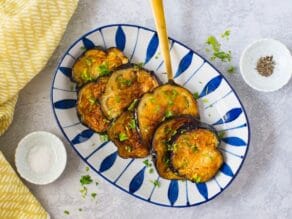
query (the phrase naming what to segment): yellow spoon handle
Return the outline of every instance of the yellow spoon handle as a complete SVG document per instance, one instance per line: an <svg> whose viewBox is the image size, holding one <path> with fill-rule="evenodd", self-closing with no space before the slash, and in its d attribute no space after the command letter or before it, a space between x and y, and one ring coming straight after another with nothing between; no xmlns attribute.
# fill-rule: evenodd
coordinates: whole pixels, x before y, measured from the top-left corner
<svg viewBox="0 0 292 219"><path fill-rule="evenodd" d="M163 0L151 0L152 10L153 11L156 28L158 33L159 43L162 55L165 63L168 80L173 80L173 76L172 71L170 54L169 47L167 29L165 20L163 4Z"/></svg>

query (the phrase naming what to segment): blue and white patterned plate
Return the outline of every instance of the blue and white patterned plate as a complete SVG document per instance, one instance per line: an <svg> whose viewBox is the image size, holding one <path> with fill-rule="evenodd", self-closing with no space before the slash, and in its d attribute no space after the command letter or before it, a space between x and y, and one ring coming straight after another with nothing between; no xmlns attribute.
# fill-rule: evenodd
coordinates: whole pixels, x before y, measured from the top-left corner
<svg viewBox="0 0 292 219"><path fill-rule="evenodd" d="M221 73L217 70L206 60L189 48L174 39L170 39L172 64L175 75L175 81L188 89L193 93L198 92L199 96L198 102L202 121L215 126L218 131L224 131L225 135L219 148L224 156L224 164L216 176L206 183L195 184L189 181L166 180L159 177L156 172L150 173L149 168L142 162L146 159L122 159L117 154L117 149L112 142L102 142L98 135L80 123L76 113L76 98L75 83L71 81L71 68L77 57L81 55L84 48L89 49L100 44L103 48L117 47L127 55L131 62L137 63L144 62L147 69L154 70L161 81L167 82L164 64L159 52L159 42L155 31L139 26L124 24L103 26L84 35L73 44L64 55L56 71L52 86L51 97L53 109L57 122L64 135L81 158L97 173L109 182L124 191L136 197L151 203L171 207L185 207L198 205L207 202L221 193L233 180L238 173L246 156L250 139L250 133L248 120L242 105L237 95ZM155 179L161 183L159 187L154 185Z"/></svg>

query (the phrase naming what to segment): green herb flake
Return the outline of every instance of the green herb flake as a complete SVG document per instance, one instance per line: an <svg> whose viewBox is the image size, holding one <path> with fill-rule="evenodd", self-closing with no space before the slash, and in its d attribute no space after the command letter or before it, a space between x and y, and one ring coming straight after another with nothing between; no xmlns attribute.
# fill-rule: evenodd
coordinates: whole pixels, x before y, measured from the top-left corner
<svg viewBox="0 0 292 219"><path fill-rule="evenodd" d="M82 208L80 208L77 210L81 212L82 210Z"/></svg>
<svg viewBox="0 0 292 219"><path fill-rule="evenodd" d="M128 124L129 128L134 129L136 129L136 123L135 119L131 119L131 120Z"/></svg>
<svg viewBox="0 0 292 219"><path fill-rule="evenodd" d="M93 80L89 73L88 74L88 70L86 67L81 74L81 78L84 82L88 82L92 80Z"/></svg>
<svg viewBox="0 0 292 219"><path fill-rule="evenodd" d="M229 40L230 35L231 31L229 30L225 30L225 32L221 34L221 38Z"/></svg>
<svg viewBox="0 0 292 219"><path fill-rule="evenodd" d="M196 174L193 178L193 181L196 183L200 183L201 181L201 177L197 175Z"/></svg>
<svg viewBox="0 0 292 219"><path fill-rule="evenodd" d="M196 92L193 94L193 96L196 100L199 99L199 94L200 93Z"/></svg>
<svg viewBox="0 0 292 219"><path fill-rule="evenodd" d="M151 169L150 167L149 172L151 175L154 171L154 169L152 168Z"/></svg>
<svg viewBox="0 0 292 219"><path fill-rule="evenodd" d="M87 58L85 58L85 61L87 66L91 66L92 64L92 63L91 59Z"/></svg>
<svg viewBox="0 0 292 219"><path fill-rule="evenodd" d="M124 133L120 132L122 133L119 133L119 141L123 142L124 141L128 139L128 136Z"/></svg>
<svg viewBox="0 0 292 219"><path fill-rule="evenodd" d="M234 66L230 66L227 70L228 73L231 74L235 73L235 67Z"/></svg>
<svg viewBox="0 0 292 219"><path fill-rule="evenodd" d="M95 183L97 187L99 184L100 183L96 181Z"/></svg>
<svg viewBox="0 0 292 219"><path fill-rule="evenodd" d="M64 210L64 214L67 215L71 214L70 213L68 210Z"/></svg>
<svg viewBox="0 0 292 219"><path fill-rule="evenodd" d="M107 61L106 63L104 63L100 65L96 68L99 68L97 69L99 73L99 76L103 76L108 75L112 72L109 70L109 67Z"/></svg>
<svg viewBox="0 0 292 219"><path fill-rule="evenodd" d="M91 192L91 196L94 200L95 198L97 194L98 193L93 192L92 194Z"/></svg>
<svg viewBox="0 0 292 219"><path fill-rule="evenodd" d="M99 137L101 142L105 142L109 140L109 138L107 134L100 134Z"/></svg>
<svg viewBox="0 0 292 219"><path fill-rule="evenodd" d="M126 144L125 149L128 153L132 152L132 147L127 145Z"/></svg>
<svg viewBox="0 0 292 219"><path fill-rule="evenodd" d="M191 148L193 152L197 152L198 150L198 149L197 145L192 145Z"/></svg>
<svg viewBox="0 0 292 219"><path fill-rule="evenodd" d="M144 67L142 66L146 65L142 62L139 63L135 64L134 65L135 70L136 69L140 69Z"/></svg>
<svg viewBox="0 0 292 219"><path fill-rule="evenodd" d="M89 167L87 165L85 168L86 173L87 172L89 171Z"/></svg>
<svg viewBox="0 0 292 219"><path fill-rule="evenodd" d="M163 159L164 164L167 166L169 165L170 161L170 160L168 156L164 156Z"/></svg>
<svg viewBox="0 0 292 219"><path fill-rule="evenodd" d="M154 184L154 186L159 188L161 185L161 183L157 180L150 180L150 182Z"/></svg>
<svg viewBox="0 0 292 219"><path fill-rule="evenodd" d="M94 105L96 103L96 99L93 97L89 97L88 100L91 105Z"/></svg>
<svg viewBox="0 0 292 219"><path fill-rule="evenodd" d="M218 131L218 138L221 139L225 137L225 132L224 131L220 131L219 133Z"/></svg>
<svg viewBox="0 0 292 219"><path fill-rule="evenodd" d="M121 98L119 96L115 96L115 99L116 103L120 103L121 102Z"/></svg>
<svg viewBox="0 0 292 219"><path fill-rule="evenodd" d="M134 99L130 105L129 104L128 110L130 111L134 110L138 101L138 99Z"/></svg>
<svg viewBox="0 0 292 219"><path fill-rule="evenodd" d="M221 48L221 45L218 41L215 36L209 36L207 39L206 44L210 46L211 46L212 50L215 52L219 52Z"/></svg>
<svg viewBox="0 0 292 219"><path fill-rule="evenodd" d="M148 159L147 159L143 161L144 165L147 167L151 167L152 165L149 161Z"/></svg>
<svg viewBox="0 0 292 219"><path fill-rule="evenodd" d="M204 103L208 103L209 102L208 99L204 98L206 99L202 99L203 104Z"/></svg>
<svg viewBox="0 0 292 219"><path fill-rule="evenodd" d="M81 176L80 182L82 186L87 185L93 182L92 181L92 180L90 175L83 175L85 176Z"/></svg>
<svg viewBox="0 0 292 219"><path fill-rule="evenodd" d="M86 47L82 46L79 48L84 51L88 50L87 49Z"/></svg>
<svg viewBox="0 0 292 219"><path fill-rule="evenodd" d="M88 187L83 186L81 190L80 188L80 191L82 198L85 198L87 194L88 189L86 188Z"/></svg>
<svg viewBox="0 0 292 219"><path fill-rule="evenodd" d="M165 118L169 118L169 117L173 116L173 113L169 110L168 109L165 113Z"/></svg>

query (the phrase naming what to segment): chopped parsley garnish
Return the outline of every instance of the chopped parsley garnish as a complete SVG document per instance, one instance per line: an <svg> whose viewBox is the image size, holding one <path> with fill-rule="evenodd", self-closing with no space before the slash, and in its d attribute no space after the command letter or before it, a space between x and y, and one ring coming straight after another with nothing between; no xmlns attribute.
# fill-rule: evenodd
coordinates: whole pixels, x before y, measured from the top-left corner
<svg viewBox="0 0 292 219"><path fill-rule="evenodd" d="M224 38L228 40L229 40L230 34L231 31L229 30L225 30L225 32L221 34L221 38L223 38L224 40Z"/></svg>
<svg viewBox="0 0 292 219"><path fill-rule="evenodd" d="M129 105L128 110L130 111L134 110L135 107L138 101L138 99L134 99L134 101Z"/></svg>
<svg viewBox="0 0 292 219"><path fill-rule="evenodd" d="M200 183L201 181L201 177L197 175L193 177L193 181L197 183Z"/></svg>
<svg viewBox="0 0 292 219"><path fill-rule="evenodd" d="M80 182L82 186L87 185L93 182L92 181L92 180L90 175L83 175L85 176L81 176Z"/></svg>
<svg viewBox="0 0 292 219"><path fill-rule="evenodd" d="M135 119L131 119L131 120L128 124L129 128L134 129L136 128L136 123Z"/></svg>
<svg viewBox="0 0 292 219"><path fill-rule="evenodd" d="M85 168L86 173L87 172L89 171L89 167L87 165Z"/></svg>
<svg viewBox="0 0 292 219"><path fill-rule="evenodd" d="M229 74L233 74L235 71L235 67L234 66L230 66L227 70L227 71Z"/></svg>
<svg viewBox="0 0 292 219"><path fill-rule="evenodd" d="M91 197L94 199L96 197L97 193L93 192L92 194L91 192Z"/></svg>
<svg viewBox="0 0 292 219"><path fill-rule="evenodd" d="M126 144L125 149L127 152L131 152L132 151L132 147L127 145Z"/></svg>
<svg viewBox="0 0 292 219"><path fill-rule="evenodd" d="M151 183L153 183L155 187L160 187L161 185L159 181L157 180L150 180Z"/></svg>
<svg viewBox="0 0 292 219"><path fill-rule="evenodd" d="M150 97L149 99L151 103L155 103L156 101L157 100L153 97Z"/></svg>
<svg viewBox="0 0 292 219"><path fill-rule="evenodd" d="M119 96L115 96L115 100L118 104L119 103L121 102L121 98Z"/></svg>
<svg viewBox="0 0 292 219"><path fill-rule="evenodd" d="M87 66L91 66L92 62L90 58L85 58L85 61Z"/></svg>
<svg viewBox="0 0 292 219"><path fill-rule="evenodd" d="M169 118L169 117L173 116L173 113L169 110L168 109L165 113L165 118Z"/></svg>
<svg viewBox="0 0 292 219"><path fill-rule="evenodd" d="M82 211L82 208L77 209L80 211Z"/></svg>
<svg viewBox="0 0 292 219"><path fill-rule="evenodd" d="M91 105L94 105L96 103L96 99L92 97L89 97L88 100Z"/></svg>
<svg viewBox="0 0 292 219"><path fill-rule="evenodd" d="M150 167L149 172L151 175L154 171L154 169L152 168L151 169Z"/></svg>
<svg viewBox="0 0 292 219"><path fill-rule="evenodd" d="M101 134L99 135L100 141L105 142L109 140L108 135L106 134Z"/></svg>
<svg viewBox="0 0 292 219"><path fill-rule="evenodd" d="M81 74L81 79L85 82L87 82L93 80L89 73L88 74L88 70L86 67Z"/></svg>
<svg viewBox="0 0 292 219"><path fill-rule="evenodd" d="M198 150L198 149L197 145L192 145L191 148L193 152L197 152Z"/></svg>
<svg viewBox="0 0 292 219"><path fill-rule="evenodd" d="M81 45L80 49L86 51L88 49L86 47L82 46Z"/></svg>
<svg viewBox="0 0 292 219"><path fill-rule="evenodd" d="M124 141L128 139L128 136L124 133L119 133L119 141L123 142Z"/></svg>
<svg viewBox="0 0 292 219"><path fill-rule="evenodd" d="M208 103L209 102L208 99L206 99L206 98L201 101L204 103Z"/></svg>
<svg viewBox="0 0 292 219"><path fill-rule="evenodd" d="M151 167L152 165L149 161L148 159L144 160L143 163L144 163L146 167Z"/></svg>
<svg viewBox="0 0 292 219"><path fill-rule="evenodd" d="M105 63L98 66L99 77L100 76L102 76L109 75L111 71L109 69L108 63Z"/></svg>
<svg viewBox="0 0 292 219"><path fill-rule="evenodd" d="M220 131L219 133L218 131L218 135L219 139L221 139L225 137L225 132L224 131Z"/></svg>
<svg viewBox="0 0 292 219"><path fill-rule="evenodd" d="M125 86L130 86L131 85L133 81L131 79L127 79L125 78L121 75L117 77L117 80L120 85Z"/></svg>
<svg viewBox="0 0 292 219"><path fill-rule="evenodd" d="M64 214L67 215L71 214L70 213L68 210L64 210Z"/></svg>
<svg viewBox="0 0 292 219"><path fill-rule="evenodd" d="M141 63L134 64L134 68L139 69L143 68L144 64L143 62L139 62Z"/></svg>
<svg viewBox="0 0 292 219"><path fill-rule="evenodd" d="M164 164L168 166L170 162L170 160L168 156L164 156L163 158L163 162L166 163Z"/></svg>
<svg viewBox="0 0 292 219"><path fill-rule="evenodd" d="M196 92L193 94L193 96L196 100L199 99L199 94L200 93Z"/></svg>
<svg viewBox="0 0 292 219"><path fill-rule="evenodd" d="M230 62L231 60L231 51L224 52L226 51L221 50L221 45L218 41L215 36L209 36L207 39L206 44L209 45L212 50L213 53L211 57L211 60L214 60L218 59L222 61L223 62Z"/></svg>
<svg viewBox="0 0 292 219"><path fill-rule="evenodd" d="M85 198L87 194L88 189L86 188L88 187L83 186L81 190L80 188L80 191L82 198Z"/></svg>

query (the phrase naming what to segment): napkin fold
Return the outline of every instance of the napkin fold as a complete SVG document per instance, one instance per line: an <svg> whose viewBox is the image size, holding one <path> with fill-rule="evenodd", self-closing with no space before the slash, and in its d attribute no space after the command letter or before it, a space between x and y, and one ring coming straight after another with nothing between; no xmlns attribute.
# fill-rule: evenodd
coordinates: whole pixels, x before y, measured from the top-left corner
<svg viewBox="0 0 292 219"><path fill-rule="evenodd" d="M51 217L48 214L36 199L31 193L28 188L24 185L17 175L14 170L7 161L0 150L0 218L7 219L46 219Z"/></svg>
<svg viewBox="0 0 292 219"><path fill-rule="evenodd" d="M48 60L57 46L62 36L71 17L77 6L78 0L0 0L0 136L8 127L12 121L13 115L18 93L46 64Z"/></svg>

